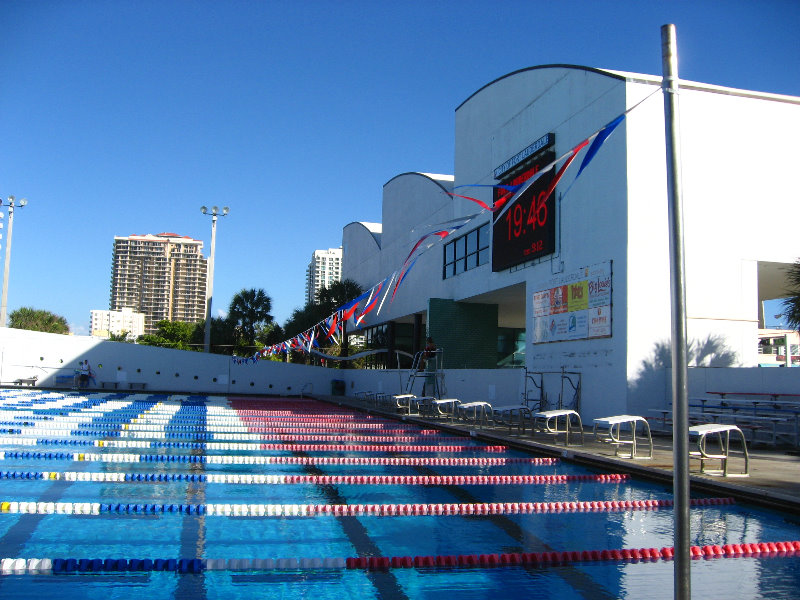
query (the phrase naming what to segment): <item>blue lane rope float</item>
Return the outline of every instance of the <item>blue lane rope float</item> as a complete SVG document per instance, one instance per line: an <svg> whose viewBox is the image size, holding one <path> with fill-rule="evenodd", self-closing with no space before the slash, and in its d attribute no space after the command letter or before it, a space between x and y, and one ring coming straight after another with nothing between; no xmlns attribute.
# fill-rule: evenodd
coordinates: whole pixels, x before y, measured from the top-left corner
<svg viewBox="0 0 800 600"><path fill-rule="evenodd" d="M208 571L329 570L384 570L402 568L511 568L529 566L545 567L587 562L614 562L669 561L674 559L674 547L659 548L637 548L549 552L455 555L373 557L246 559L152 558L0 558L0 575L76 574L106 572L149 572L162 571L186 574ZM689 547L692 559L749 558L765 559L781 557L800 557L800 541L771 542L696 546Z"/></svg>
<svg viewBox="0 0 800 600"><path fill-rule="evenodd" d="M241 504L219 503L193 504L112 503L69 502L0 501L0 513L88 515L113 514L166 514L171 513L234 517L284 517L349 516L407 516L434 515L448 516L514 514L555 514L579 512L605 512L651 510L673 507L673 500L639 500L562 502L523 502L438 504L432 503L410 504ZM732 498L700 498L691 500L692 507L727 505L735 503Z"/></svg>

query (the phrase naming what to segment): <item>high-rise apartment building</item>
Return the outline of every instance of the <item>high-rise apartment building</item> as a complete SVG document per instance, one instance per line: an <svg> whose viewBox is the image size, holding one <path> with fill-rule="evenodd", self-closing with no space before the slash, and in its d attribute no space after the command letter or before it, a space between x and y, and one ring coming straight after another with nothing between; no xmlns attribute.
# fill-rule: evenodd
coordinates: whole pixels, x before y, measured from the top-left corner
<svg viewBox="0 0 800 600"><path fill-rule="evenodd" d="M315 250L307 269L306 280L306 304L315 301L317 291L323 287L329 287L333 282L341 280L342 266L342 247L325 250Z"/></svg>
<svg viewBox="0 0 800 600"><path fill-rule="evenodd" d="M115 236L114 241L110 304L111 311L129 308L145 314L145 334L154 333L157 329L156 324L162 320L192 322L203 321L206 316L206 294L207 262L202 253L203 241L171 233L124 236Z"/></svg>

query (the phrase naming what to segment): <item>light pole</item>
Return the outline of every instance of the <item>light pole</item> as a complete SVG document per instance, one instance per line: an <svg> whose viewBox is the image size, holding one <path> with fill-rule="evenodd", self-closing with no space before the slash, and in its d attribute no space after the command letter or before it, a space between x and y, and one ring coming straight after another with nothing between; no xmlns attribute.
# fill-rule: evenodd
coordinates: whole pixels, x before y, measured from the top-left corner
<svg viewBox="0 0 800 600"><path fill-rule="evenodd" d="M9 272L13 226L13 220L15 204L15 196L9 196L7 200L8 224L6 242L6 248L4 265L2 298L0 301L0 326L6 327L7 300ZM19 200L18 205L20 209L27 204L27 200L23 198ZM0 205L2 205L2 200L0 200Z"/></svg>
<svg viewBox="0 0 800 600"><path fill-rule="evenodd" d="M212 206L210 210L205 206L201 206L201 212L204 214L210 214L212 218L211 243L210 256L207 272L206 307L206 317L204 339L204 352L209 353L210 349L211 325L211 312L213 292L214 263L215 249L216 225L218 216L226 216L229 211L229 207L223 207L220 213L218 206Z"/></svg>

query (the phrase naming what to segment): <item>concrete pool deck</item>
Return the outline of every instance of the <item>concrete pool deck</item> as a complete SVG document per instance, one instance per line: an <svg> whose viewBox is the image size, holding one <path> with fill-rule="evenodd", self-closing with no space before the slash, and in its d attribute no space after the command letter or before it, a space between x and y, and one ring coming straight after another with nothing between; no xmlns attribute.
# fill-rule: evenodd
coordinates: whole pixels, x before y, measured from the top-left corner
<svg viewBox="0 0 800 600"><path fill-rule="evenodd" d="M594 440L591 426L584 425L584 444L565 447L562 435L555 437L547 434L526 432L522 435L509 432L509 426L493 425L476 426L466 423L413 415L402 415L378 408L360 399L351 397L314 395L317 399L371 413L464 435L470 435L481 441L506 445L514 448L552 456L559 456L580 464L634 475L661 482L671 487L673 479L673 457L671 437L653 432L653 458L648 460L615 457L615 446ZM746 477L725 477L699 474L699 461L690 460L691 490L700 492L733 497L768 507L793 511L800 514L800 452L797 448L760 446L748 447L750 476ZM729 462L730 473L738 472L743 464L735 444Z"/></svg>

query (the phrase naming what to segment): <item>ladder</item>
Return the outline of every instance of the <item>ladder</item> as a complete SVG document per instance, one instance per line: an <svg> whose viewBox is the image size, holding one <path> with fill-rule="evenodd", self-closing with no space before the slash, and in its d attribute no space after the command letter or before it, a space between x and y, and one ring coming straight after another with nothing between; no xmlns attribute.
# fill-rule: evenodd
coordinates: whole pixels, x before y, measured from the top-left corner
<svg viewBox="0 0 800 600"><path fill-rule="evenodd" d="M439 348L434 351L427 351L423 350L416 353L413 358L412 365L405 387L405 393L412 394L414 389L415 384L418 379L422 380L422 396L432 396L435 398L440 398L446 395L445 376L442 366L443 349Z"/></svg>

